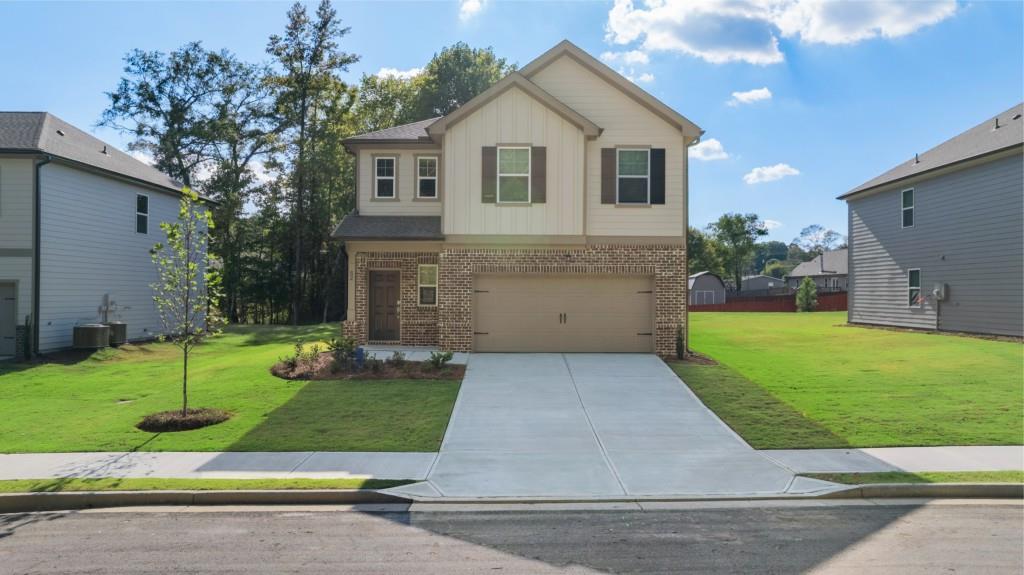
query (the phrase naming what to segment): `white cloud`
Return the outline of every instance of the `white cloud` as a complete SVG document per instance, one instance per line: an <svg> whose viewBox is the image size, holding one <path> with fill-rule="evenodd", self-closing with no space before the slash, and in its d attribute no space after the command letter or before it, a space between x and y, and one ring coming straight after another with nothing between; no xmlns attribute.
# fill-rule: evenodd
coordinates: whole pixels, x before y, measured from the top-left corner
<svg viewBox="0 0 1024 575"><path fill-rule="evenodd" d="M464 22L468 21L478 14L483 8L486 0L460 0L459 19Z"/></svg>
<svg viewBox="0 0 1024 575"><path fill-rule="evenodd" d="M423 72L423 68L412 68L405 70L394 68L383 67L375 75L382 78L388 78L409 79Z"/></svg>
<svg viewBox="0 0 1024 575"><path fill-rule="evenodd" d="M127 153L133 158L150 166L153 166L155 163L153 156L147 152L142 150L132 150Z"/></svg>
<svg viewBox="0 0 1024 575"><path fill-rule="evenodd" d="M763 100L768 100L772 98L772 93L767 87L741 92L732 92L732 99L727 102L728 105L734 107L743 104L748 104Z"/></svg>
<svg viewBox="0 0 1024 575"><path fill-rule="evenodd" d="M783 227L783 223L779 221L770 219L764 219L763 222L763 229L770 231Z"/></svg>
<svg viewBox="0 0 1024 575"><path fill-rule="evenodd" d="M621 52L614 52L608 51L601 54L600 59L610 64L615 64L620 63L630 65L645 65L649 63L649 57L645 52L638 50Z"/></svg>
<svg viewBox="0 0 1024 575"><path fill-rule="evenodd" d="M642 83L649 83L654 81L655 77L653 74L646 72L637 73L636 69L631 68L627 69L619 68L617 72L635 84Z"/></svg>
<svg viewBox="0 0 1024 575"><path fill-rule="evenodd" d="M709 138L689 148L689 157L701 161L714 161L727 159L729 156L722 145L717 139Z"/></svg>
<svg viewBox="0 0 1024 575"><path fill-rule="evenodd" d="M779 163L772 166L765 166L755 168L743 176L743 180L748 184L754 184L773 181L781 179L787 176L794 176L800 174L798 170L784 163Z"/></svg>
<svg viewBox="0 0 1024 575"><path fill-rule="evenodd" d="M606 40L624 46L638 41L642 51L670 51L691 55L712 63L743 62L759 65L779 63L785 60L778 44L779 37L796 38L806 44L849 44L876 37L893 38L906 35L950 17L957 11L956 0L935 0L908 2L893 0L848 1L792 0L645 0L641 8L631 0L615 0L606 24Z"/></svg>

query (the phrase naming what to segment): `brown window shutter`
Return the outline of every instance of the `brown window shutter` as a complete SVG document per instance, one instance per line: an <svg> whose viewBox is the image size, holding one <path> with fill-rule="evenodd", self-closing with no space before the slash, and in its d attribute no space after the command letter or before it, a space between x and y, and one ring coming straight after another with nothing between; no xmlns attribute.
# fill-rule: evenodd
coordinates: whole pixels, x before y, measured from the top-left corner
<svg viewBox="0 0 1024 575"><path fill-rule="evenodd" d="M496 203L497 187L497 147L493 146L482 146L481 185L481 203Z"/></svg>
<svg viewBox="0 0 1024 575"><path fill-rule="evenodd" d="M656 148L651 150L650 163L650 203L653 205L661 205L665 204L665 149L658 149Z"/></svg>
<svg viewBox="0 0 1024 575"><path fill-rule="evenodd" d="M617 173L616 160L616 152L615 148L601 148L601 204L616 204L616 177Z"/></svg>
<svg viewBox="0 0 1024 575"><path fill-rule="evenodd" d="M546 147L531 147L531 203L546 203Z"/></svg>

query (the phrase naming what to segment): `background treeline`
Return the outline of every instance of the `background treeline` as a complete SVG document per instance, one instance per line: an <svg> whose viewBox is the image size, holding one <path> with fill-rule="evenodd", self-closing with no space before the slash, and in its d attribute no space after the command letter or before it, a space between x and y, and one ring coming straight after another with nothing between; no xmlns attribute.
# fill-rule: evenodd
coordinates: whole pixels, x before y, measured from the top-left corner
<svg viewBox="0 0 1024 575"><path fill-rule="evenodd" d="M344 254L340 243L329 238L333 228L354 206L355 185L353 159L340 143L348 136L447 114L496 82L515 67L495 56L491 48L474 49L461 42L438 52L419 74L408 78L364 75L356 86L341 77L360 57L341 47L348 31L328 0L323 0L312 15L298 2L289 9L285 30L268 38L265 62L243 62L227 50L212 50L195 41L168 54L135 50L125 56L123 74L99 123L131 136L130 150L143 154L159 169L215 201L212 249L224 266L222 311L231 322L276 323L338 320L344 314Z"/></svg>
<svg viewBox="0 0 1024 575"><path fill-rule="evenodd" d="M782 278L802 262L809 261L824 251L846 247L845 237L837 232L816 224L805 227L797 238L788 244L780 241L759 241L769 233L764 224L756 214L726 213L703 230L692 227L688 229L687 245L688 249L688 270L690 274L705 271L713 272L738 290L743 276L762 274Z"/></svg>

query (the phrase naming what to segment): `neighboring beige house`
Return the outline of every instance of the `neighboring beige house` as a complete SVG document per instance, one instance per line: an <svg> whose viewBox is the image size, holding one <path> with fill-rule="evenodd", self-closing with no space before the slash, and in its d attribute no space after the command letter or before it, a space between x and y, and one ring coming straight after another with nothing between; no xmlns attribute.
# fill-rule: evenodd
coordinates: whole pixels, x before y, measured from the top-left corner
<svg viewBox="0 0 1024 575"><path fill-rule="evenodd" d="M594 351L675 353L676 330L685 322L686 290L687 148L700 140L701 128L566 40L447 116L349 138L344 143L357 159L357 206L333 234L345 242L349 265L346 332L360 341L432 346L455 351L546 352Z"/></svg>
<svg viewBox="0 0 1024 575"><path fill-rule="evenodd" d="M793 289L797 289L805 277L810 277L814 282L819 292L847 292L849 267L848 262L849 249L844 248L823 252L810 261L799 263L786 277L786 285Z"/></svg>

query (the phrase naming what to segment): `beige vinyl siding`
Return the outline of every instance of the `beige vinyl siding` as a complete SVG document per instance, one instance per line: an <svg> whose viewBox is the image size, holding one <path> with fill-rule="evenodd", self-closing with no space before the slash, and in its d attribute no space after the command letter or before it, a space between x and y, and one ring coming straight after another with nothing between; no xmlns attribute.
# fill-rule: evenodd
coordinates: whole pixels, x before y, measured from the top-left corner
<svg viewBox="0 0 1024 575"><path fill-rule="evenodd" d="M0 249L32 249L33 221L32 215L33 193L34 161L30 159L0 158Z"/></svg>
<svg viewBox="0 0 1024 575"><path fill-rule="evenodd" d="M587 142L587 213L586 234L606 236L681 236L685 231L686 150L682 133L620 90L585 68L568 56L562 56L529 78L542 88L601 127L603 131L599 138ZM666 149L666 204L648 207L619 207L609 204L601 204L601 148L645 146Z"/></svg>
<svg viewBox="0 0 1024 575"><path fill-rule="evenodd" d="M449 128L444 139L444 160L445 191L443 229L444 235L581 235L583 231L583 183L584 135L580 129L520 89L513 87ZM485 204L481 202L481 149L500 144L542 146L546 147L546 202L529 205Z"/></svg>
<svg viewBox="0 0 1024 575"><path fill-rule="evenodd" d="M1020 153L934 177L925 177L850 201L850 321L854 322L1021 336L1024 319L1024 197L1024 171ZM928 297L921 309L907 307L907 269L920 268L922 293ZM900 192L910 187L915 189L915 225L911 228L901 228ZM935 284L948 284L948 300L936 303L930 294Z"/></svg>
<svg viewBox="0 0 1024 575"><path fill-rule="evenodd" d="M438 200L428 200L414 199L416 194L416 156L438 155L440 167L441 150L415 149L360 148L358 152L358 172L359 212L363 215L395 215L436 216L441 214L441 203L443 178L438 179ZM397 175L397 200L374 200L374 157L396 157L398 162Z"/></svg>
<svg viewBox="0 0 1024 575"><path fill-rule="evenodd" d="M70 347L74 326L78 322L97 321L104 294L109 294L120 309L112 318L127 322L129 339L144 339L158 334L162 329L152 298L150 284L158 278L150 257L150 250L155 243L167 240L158 224L177 219L178 196L73 168L54 162L41 168L41 207L40 352ZM143 193L149 197L149 234L136 234L136 193Z"/></svg>

